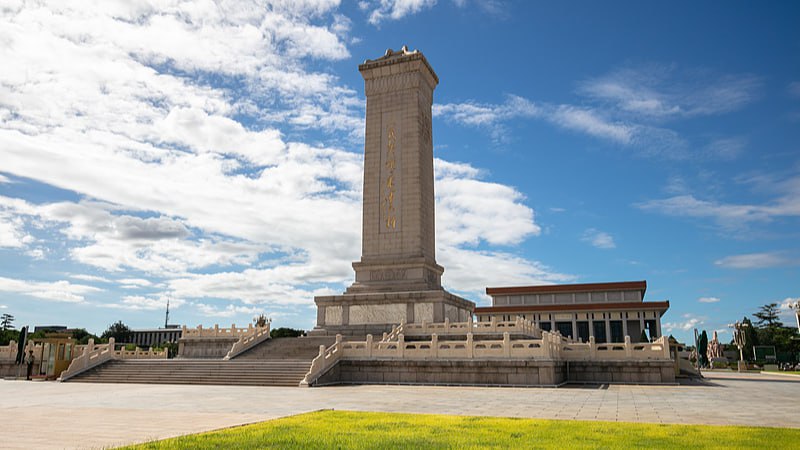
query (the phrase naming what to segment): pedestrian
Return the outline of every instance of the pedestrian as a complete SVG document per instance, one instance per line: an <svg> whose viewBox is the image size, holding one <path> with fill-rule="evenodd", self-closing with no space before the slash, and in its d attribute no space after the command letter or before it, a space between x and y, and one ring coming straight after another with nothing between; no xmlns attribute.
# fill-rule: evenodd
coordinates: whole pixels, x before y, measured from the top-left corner
<svg viewBox="0 0 800 450"><path fill-rule="evenodd" d="M27 356L25 361L27 364L27 380L31 380L32 375L33 365L35 361L34 352L33 350L30 350L28 355Z"/></svg>

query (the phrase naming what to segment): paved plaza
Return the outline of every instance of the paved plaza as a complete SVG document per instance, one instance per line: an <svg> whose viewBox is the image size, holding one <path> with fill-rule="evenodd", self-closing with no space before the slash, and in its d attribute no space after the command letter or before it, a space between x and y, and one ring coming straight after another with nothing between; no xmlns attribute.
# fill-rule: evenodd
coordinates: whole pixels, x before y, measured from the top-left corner
<svg viewBox="0 0 800 450"><path fill-rule="evenodd" d="M800 402L800 377L774 376L754 374L716 373L707 375L705 382L679 386L640 386L630 385L572 386L555 389L416 386L346 386L310 388L60 383L46 382L0 381L4 426L0 428L0 448L99 448L139 442L260 421L323 409L520 417L634 422L768 426L800 428L800 417L797 413Z"/></svg>

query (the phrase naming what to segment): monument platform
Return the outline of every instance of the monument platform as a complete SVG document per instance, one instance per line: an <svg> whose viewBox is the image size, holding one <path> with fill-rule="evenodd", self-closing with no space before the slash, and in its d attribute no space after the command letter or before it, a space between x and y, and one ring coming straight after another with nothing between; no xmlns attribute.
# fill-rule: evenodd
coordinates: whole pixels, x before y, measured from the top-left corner
<svg viewBox="0 0 800 450"><path fill-rule="evenodd" d="M314 336L325 335L364 336L368 334L378 335L391 330L392 326L402 323L442 322L446 319L453 322L462 322L470 319L475 304L442 289L434 290L399 292L380 292L314 297L318 308L317 327L308 334Z"/></svg>

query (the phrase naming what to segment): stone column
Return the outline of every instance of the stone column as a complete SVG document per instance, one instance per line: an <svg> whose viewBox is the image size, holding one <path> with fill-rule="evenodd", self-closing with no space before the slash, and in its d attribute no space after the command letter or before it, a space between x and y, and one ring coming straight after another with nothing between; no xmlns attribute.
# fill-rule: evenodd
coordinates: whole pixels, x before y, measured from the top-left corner
<svg viewBox="0 0 800 450"><path fill-rule="evenodd" d="M610 322L610 318L606 316L605 320L606 338L606 343L608 343L612 342L611 333Z"/></svg>
<svg viewBox="0 0 800 450"><path fill-rule="evenodd" d="M643 311L639 312L640 320L640 330L643 331L645 330L645 321L644 317L645 313L646 312Z"/></svg>
<svg viewBox="0 0 800 450"><path fill-rule="evenodd" d="M576 313L572 313L572 334L571 338L576 341L578 340L577 322L576 317Z"/></svg>
<svg viewBox="0 0 800 450"><path fill-rule="evenodd" d="M657 336L655 337L662 337L661 324L661 314L660 312L656 312L656 332Z"/></svg>

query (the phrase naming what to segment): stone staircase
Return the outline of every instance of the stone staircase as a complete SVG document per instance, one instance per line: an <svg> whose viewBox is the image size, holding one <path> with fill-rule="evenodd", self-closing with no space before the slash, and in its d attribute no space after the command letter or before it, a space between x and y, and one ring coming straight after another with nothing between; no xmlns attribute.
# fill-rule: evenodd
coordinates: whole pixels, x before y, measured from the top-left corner
<svg viewBox="0 0 800 450"><path fill-rule="evenodd" d="M319 353L319 346L324 344L327 348L335 342L335 337L280 338L267 340L227 361L219 359L128 360L113 360L85 372L69 380L77 382L164 384L204 384L227 385L282 386L298 386L309 370L311 362Z"/></svg>
<svg viewBox="0 0 800 450"><path fill-rule="evenodd" d="M335 336L324 336L322 337L302 337L296 338L292 337L271 339L267 340L235 357L232 361L282 360L290 359L294 360L305 360L310 364L313 359L319 354L319 346L323 344L326 348L334 344L335 340Z"/></svg>
<svg viewBox="0 0 800 450"><path fill-rule="evenodd" d="M253 386L298 386L309 369L311 359L299 359L231 361L215 360L175 360L118 360L110 361L72 378L70 382L164 384L248 385Z"/></svg>

